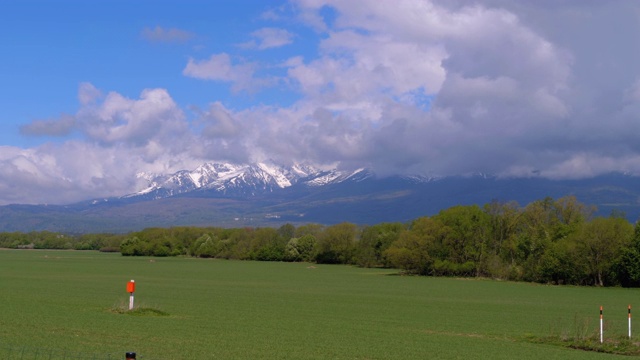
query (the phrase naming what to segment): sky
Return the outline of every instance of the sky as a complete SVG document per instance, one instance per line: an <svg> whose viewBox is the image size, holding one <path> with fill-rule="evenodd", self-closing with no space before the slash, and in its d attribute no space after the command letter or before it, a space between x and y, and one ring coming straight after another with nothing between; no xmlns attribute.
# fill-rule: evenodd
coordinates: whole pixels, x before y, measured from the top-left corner
<svg viewBox="0 0 640 360"><path fill-rule="evenodd" d="M614 171L640 175L640 2L635 0L369 0L223 0L219 1L113 0L1 0L0 13L0 204L60 204L131 193L145 187L136 173L171 173L214 161L246 163L271 162L286 165L296 163L348 169L367 167L381 175L407 174L439 177L485 173L502 177L587 178Z"/></svg>

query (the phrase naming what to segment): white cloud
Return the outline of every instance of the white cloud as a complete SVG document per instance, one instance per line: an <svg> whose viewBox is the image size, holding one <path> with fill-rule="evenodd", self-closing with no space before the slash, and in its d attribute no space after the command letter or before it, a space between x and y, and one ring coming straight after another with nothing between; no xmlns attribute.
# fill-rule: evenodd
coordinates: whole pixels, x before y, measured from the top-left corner
<svg viewBox="0 0 640 360"><path fill-rule="evenodd" d="M75 115L64 116L56 121L36 122L29 125L29 130L35 133L38 128L46 128L41 134L50 135L54 127L69 122L84 138L58 143L50 143L28 149L4 146L0 148L0 165L3 169L0 180L0 203L65 203L99 197L118 196L138 190L135 174L141 171L158 172L173 172L199 165L205 160L196 156L191 144L196 143L193 133L189 132L185 116L165 89L147 89L142 92L139 99L129 99L115 92L109 93L102 101L83 104Z"/></svg>
<svg viewBox="0 0 640 360"><path fill-rule="evenodd" d="M391 7L385 2L368 3L332 1L301 1L297 3L306 12L318 14L326 5L336 9L335 27L327 31L327 38L320 43L321 57L306 63L291 64L289 72L313 107L332 109L347 133L349 129L359 132L360 136L340 139L326 145L362 150L341 152L333 159L328 158L335 149L326 152L328 160L367 161L382 171L418 171L443 175L479 171L502 173L516 159L504 150L506 146L519 146L521 139L562 127L571 110L566 94L573 60L568 51L554 44L522 23L517 15L506 10L475 6L447 8L430 1L398 1ZM331 123L322 119L321 127Z"/></svg>
<svg viewBox="0 0 640 360"><path fill-rule="evenodd" d="M202 118L205 126L202 132L205 137L226 138L234 138L241 134L242 130L241 124L236 120L230 110L226 109L219 101L211 104L209 109Z"/></svg>
<svg viewBox="0 0 640 360"><path fill-rule="evenodd" d="M143 39L153 42L178 43L182 43L187 42L195 37L194 33L185 30L174 28L164 28L160 26L157 26L154 28L145 27L142 31L141 35Z"/></svg>
<svg viewBox="0 0 640 360"><path fill-rule="evenodd" d="M108 167L109 156L103 157L105 151L85 144L79 144L67 143L59 147L48 145L33 149L26 150L14 148L4 147L0 159L0 165L4 169L0 177L1 203L62 203L82 200L95 196L116 196L118 191L126 191L127 187L122 185L128 183L130 179L120 178L103 187L109 178L116 178L121 175L130 175L125 171L117 171L118 167ZM128 166L120 164L120 168Z"/></svg>
<svg viewBox="0 0 640 360"><path fill-rule="evenodd" d="M236 64L232 63L231 57L225 53L211 55L209 59L200 61L190 58L183 72L183 75L197 79L219 81L231 83L233 92L246 91L253 91L265 85L265 80L253 78L256 68L255 64L249 63L240 63Z"/></svg>
<svg viewBox="0 0 640 360"><path fill-rule="evenodd" d="M285 29L265 27L251 33L251 35L255 40L252 41L243 45L243 47L251 48L255 48L262 50L281 47L292 43L295 35Z"/></svg>
<svg viewBox="0 0 640 360"><path fill-rule="evenodd" d="M79 85L78 97L78 101L79 99L81 105L86 105L94 102L102 96L102 92L98 89L92 84L87 82L84 82Z"/></svg>
<svg viewBox="0 0 640 360"><path fill-rule="evenodd" d="M359 102L365 99L372 100L379 95L401 96L414 91L418 91L426 95L434 94L438 92L445 78L445 72L441 64L448 54L439 44L417 44L397 41L382 35L362 35L352 31L333 32L321 45L324 56L307 64L297 64L289 70L290 77L296 81L307 96L316 97L322 95L327 99L332 97L341 101L352 101Z"/></svg>
<svg viewBox="0 0 640 360"><path fill-rule="evenodd" d="M104 94L89 83L81 84L78 95L81 109L69 117L35 121L23 127L23 132L35 135L64 135L75 131L85 138L26 150L1 148L0 202L80 199L91 194L120 194L134 188L133 173L143 170L160 172L191 168L206 160L255 161L270 159L283 162L300 161L351 166L371 166L380 173L419 173L447 175L481 172L505 176L586 177L617 170L640 174L640 122L636 121L640 106L640 46L633 36L640 31L640 24L631 16L640 6L625 2L558 2L486 0L427 1L401 0L393 1L294 0L295 18L316 33L317 49L296 52L292 28L264 28L254 33L254 47L264 49L293 44L275 52L254 52L256 59L247 60L222 51L202 60L190 57L182 73L190 78L227 83L235 94L255 103L245 108L233 108L215 97L191 119L165 89L146 89L136 99L114 92ZM269 95L295 90L297 99L286 106L269 105ZM274 10L263 18L286 23L290 14ZM41 190L29 195L30 185ZM296 28L298 36L309 33Z"/></svg>
<svg viewBox="0 0 640 360"><path fill-rule="evenodd" d="M231 82L243 78L250 78L253 73L253 69L249 67L243 67L233 66L229 55L225 53L212 55L209 60L198 61L190 58L186 67L183 71L184 75L200 79L211 80L217 80Z"/></svg>
<svg viewBox="0 0 640 360"><path fill-rule="evenodd" d="M162 140L179 139L187 130L183 112L178 107L165 89L145 89L138 100L129 99L113 91L107 95L102 103L92 106L86 106L79 111L76 117L79 129L91 140L107 144L115 144L122 143L140 146L146 145L150 139L157 138Z"/></svg>

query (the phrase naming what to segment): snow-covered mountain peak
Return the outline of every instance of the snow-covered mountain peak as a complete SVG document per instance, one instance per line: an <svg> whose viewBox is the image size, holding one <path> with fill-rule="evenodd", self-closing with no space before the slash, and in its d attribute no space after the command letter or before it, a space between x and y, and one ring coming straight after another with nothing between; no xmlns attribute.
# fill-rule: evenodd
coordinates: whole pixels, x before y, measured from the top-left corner
<svg viewBox="0 0 640 360"><path fill-rule="evenodd" d="M250 196L267 193L297 185L312 187L318 187L347 182L355 183L378 177L368 168L358 168L354 170L343 170L337 169L323 170L308 164L300 163L289 165L281 165L271 161L264 161L251 164L241 164L226 162L213 162L205 163L193 170L184 170L169 174L157 174L141 172L137 175L138 179L146 182L146 186L137 192L125 197L140 196L155 198L166 197L197 190L215 191L223 195L233 195ZM404 175L402 179L415 183L423 183L437 180L437 178L418 175Z"/></svg>
<svg viewBox="0 0 640 360"><path fill-rule="evenodd" d="M291 172L281 167L276 166L271 164L262 163L258 163L257 166L260 169L273 179L280 188L284 188L288 187L292 185L292 180L297 180L297 177L291 176Z"/></svg>
<svg viewBox="0 0 640 360"><path fill-rule="evenodd" d="M311 176L319 172L311 166L301 165L294 165L289 167L277 165L269 162L262 162L254 164L236 164L225 162L210 162L202 165L193 170L183 170L172 174L162 175L147 173L138 174L139 179L146 181L147 186L135 193L127 196L128 197L140 195L151 196L155 198L165 197L200 189L209 189L225 193L255 194L261 192L290 187L301 179Z"/></svg>
<svg viewBox="0 0 640 360"><path fill-rule="evenodd" d="M171 174L160 175L147 173L140 173L138 177L146 181L148 185L137 192L125 197L141 196L156 198L167 197L197 190L215 191L223 195L233 195L252 196L298 185L317 187L340 183L345 181L358 182L368 179L375 175L365 167L354 170L321 170L307 164L279 165L268 161L251 164L237 164L225 162L215 162L205 163L193 170L184 170Z"/></svg>

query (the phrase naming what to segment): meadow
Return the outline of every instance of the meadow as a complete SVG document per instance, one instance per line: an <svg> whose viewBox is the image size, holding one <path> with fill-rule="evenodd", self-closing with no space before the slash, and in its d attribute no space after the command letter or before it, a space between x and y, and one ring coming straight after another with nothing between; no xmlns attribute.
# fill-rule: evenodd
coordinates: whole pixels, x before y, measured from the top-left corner
<svg viewBox="0 0 640 360"><path fill-rule="evenodd" d="M599 306L603 305L606 322L605 337L623 337L627 330L627 304L640 306L640 289L555 286L489 280L403 276L393 269L367 269L344 265L216 260L181 257L171 258L124 257L119 254L86 251L0 250L0 350L21 348L52 349L87 354L87 359L96 354L122 354L134 350L140 359L436 359L596 359L628 357L571 349L563 346L532 342L532 338L583 332L593 333L598 329ZM136 280L135 305L158 311L134 315L119 310L129 304L125 285L131 278Z"/></svg>

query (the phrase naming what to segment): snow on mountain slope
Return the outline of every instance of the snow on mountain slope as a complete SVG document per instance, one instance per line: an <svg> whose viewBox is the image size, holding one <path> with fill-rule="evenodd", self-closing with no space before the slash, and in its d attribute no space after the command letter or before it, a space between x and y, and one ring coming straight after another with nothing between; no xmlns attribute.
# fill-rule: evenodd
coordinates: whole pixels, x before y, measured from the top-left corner
<svg viewBox="0 0 640 360"><path fill-rule="evenodd" d="M281 189L292 185L291 180L294 178L291 173L283 168L263 163L259 163L255 166L262 171L265 176L264 179L267 182L273 179Z"/></svg>
<svg viewBox="0 0 640 360"><path fill-rule="evenodd" d="M135 193L126 195L125 198L144 196L150 198L164 198L200 189L211 190L229 195L254 195L290 187L296 184L300 184L312 187L316 187L348 181L362 181L375 175L364 167L353 171L332 170L324 171L305 164L294 164L290 166L284 166L266 162L251 164L235 164L223 162L219 163L206 163L191 171L183 170L169 175L142 173L138 174L138 178L146 181L148 186Z"/></svg>
<svg viewBox="0 0 640 360"><path fill-rule="evenodd" d="M138 174L138 178L147 181L147 187L125 197L147 196L154 198L161 198L175 195L199 189L209 189L223 193L231 192L253 194L258 192L271 191L277 188L285 188L294 184L301 178L318 171L308 166L298 165L288 168L269 163L245 164L219 163L206 163L191 171L183 170L170 175L142 173Z"/></svg>
<svg viewBox="0 0 640 360"><path fill-rule="evenodd" d="M351 172L347 172L338 170L332 170L320 173L316 176L312 178L305 182L309 186L315 187L320 186L324 186L329 184L342 182L348 180L361 181L372 176L372 173L365 169L361 168Z"/></svg>

